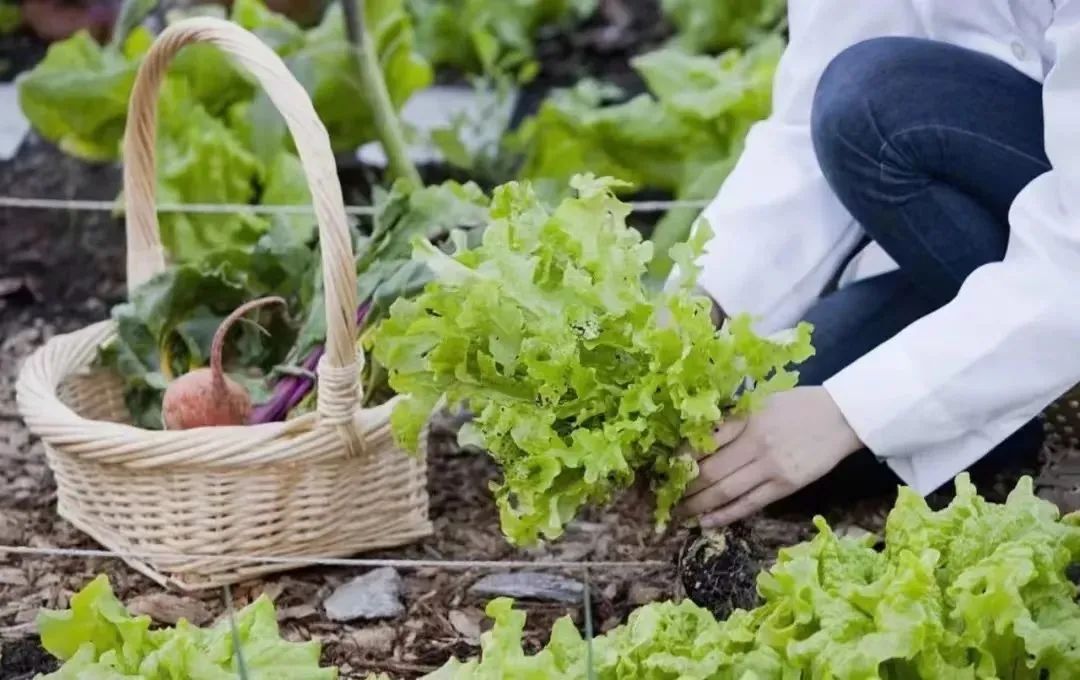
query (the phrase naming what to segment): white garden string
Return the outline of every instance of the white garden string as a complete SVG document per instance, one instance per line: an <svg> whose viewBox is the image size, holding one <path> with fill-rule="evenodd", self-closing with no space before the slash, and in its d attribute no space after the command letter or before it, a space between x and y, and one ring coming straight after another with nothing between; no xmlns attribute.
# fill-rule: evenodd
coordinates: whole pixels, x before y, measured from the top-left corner
<svg viewBox="0 0 1080 680"><path fill-rule="evenodd" d="M664 561L598 561L594 562L559 560L539 561L519 560L455 560L421 559L346 558L233 554L173 553L159 552L119 551L91 549L17 546L0 545L0 555L6 554L48 557L63 557L150 560L173 560L214 559L240 563L257 564L276 564L300 567L305 566L330 566L368 568L388 567L406 569L436 568L450 570L547 569L579 570L584 569L646 569L667 568L674 565Z"/></svg>
<svg viewBox="0 0 1080 680"><path fill-rule="evenodd" d="M192 203L188 204L162 203L157 206L157 210L164 213L219 214L236 213L282 215L304 215L313 214L313 208L308 205L263 205L220 203ZM116 201L96 200L29 198L0 196L0 208L33 209L122 213L122 204ZM703 209L709 201L697 200L655 200L651 201L633 201L627 202L636 213L662 212L673 209ZM369 216L375 214L375 207L368 205L350 205L345 207L346 214L357 216Z"/></svg>

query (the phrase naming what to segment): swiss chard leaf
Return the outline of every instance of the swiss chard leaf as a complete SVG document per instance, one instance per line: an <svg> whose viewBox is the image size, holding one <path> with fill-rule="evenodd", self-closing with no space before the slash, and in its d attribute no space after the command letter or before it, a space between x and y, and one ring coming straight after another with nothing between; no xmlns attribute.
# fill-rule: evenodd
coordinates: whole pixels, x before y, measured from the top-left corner
<svg viewBox="0 0 1080 680"><path fill-rule="evenodd" d="M486 223L486 197L476 185L450 181L407 192L400 182L388 191L377 193L371 235L357 239L355 247L358 283L358 299L363 303L373 299L377 306L365 317L367 325L377 322L397 297L413 294L430 279L430 273L422 264L411 259L412 241L418 237L433 241L443 241L451 231L476 232ZM311 274L313 294L310 303L306 304L308 314L291 357L297 364L325 339L326 331L321 269L316 265Z"/></svg>
<svg viewBox="0 0 1080 680"><path fill-rule="evenodd" d="M101 349L100 364L116 371L125 379L125 399L135 425L150 429L161 429L161 398L170 379L208 363L210 346L214 331L227 314L244 302L272 293L284 295L294 310L304 304L300 272L311 270L311 251L271 232L250 251L218 251L198 264L175 265L131 292L130 300L113 308L112 317L117 325L117 335ZM232 376L252 389L256 401L263 395L259 380L284 361L296 336L295 323L274 308L260 312L256 318L266 332L251 324L239 324L233 329L228 342L227 369L234 371Z"/></svg>

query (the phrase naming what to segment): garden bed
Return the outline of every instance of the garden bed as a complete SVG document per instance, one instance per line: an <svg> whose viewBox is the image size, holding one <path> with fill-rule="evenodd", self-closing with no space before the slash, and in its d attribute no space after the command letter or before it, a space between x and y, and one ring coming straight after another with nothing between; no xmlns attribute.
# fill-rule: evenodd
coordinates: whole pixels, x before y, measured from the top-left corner
<svg viewBox="0 0 1080 680"><path fill-rule="evenodd" d="M10 245L0 255L0 421L0 544L89 548L98 547L55 514L55 484L44 460L40 443L32 439L18 417L14 402L14 379L24 357L50 337L106 317L111 305L123 298L123 235L120 223L108 213L6 209L0 215L0 238ZM325 661L341 665L344 677L363 677L367 671L387 671L394 677L418 677L455 655L468 656L477 650L472 625L480 625L485 598L469 595L468 589L483 573L426 569L402 572L406 613L397 619L361 626L329 622L320 605L333 588L357 574L343 568L311 568L238 586L233 594L239 607L264 591L276 596L285 636L298 640L312 636L325 641ZM487 457L459 453L445 435L430 461L429 481L435 534L412 547L381 553L392 558L475 560L543 559L674 562L682 532L656 536L642 491L631 494L608 512L593 512L574 525L565 538L539 551L513 550L501 535L487 483L497 472ZM6 663L50 663L48 659L26 651L37 644L33 621L39 607L65 607L69 596L99 573L108 574L121 600L151 607L161 588L118 561L101 559L24 557L0 555L0 642ZM0 168L0 183L10 195L106 199L114 195L118 175L112 167L86 165L66 157L45 144L29 142L15 160ZM592 573L593 613L599 628L615 626L637 605L673 595L674 568ZM766 553L810 534L805 517L761 519L757 526ZM527 603L530 641L539 646L555 618L569 612L580 621L584 610L578 605ZM196 598L211 618L225 611L220 593L181 600L188 608ZM871 530L881 522L878 503L853 511L856 522Z"/></svg>
<svg viewBox="0 0 1080 680"><path fill-rule="evenodd" d="M121 222L107 212L1 209L0 214L0 416L0 545L77 548L98 547L55 514L55 483L44 461L40 443L32 439L19 419L14 402L14 380L21 362L48 338L106 317L111 306L124 298L124 239ZM448 424L430 458L429 483L434 536L415 545L370 556L400 559L472 560L663 561L670 567L591 573L591 613L599 631L621 624L633 607L675 595L674 559L684 537L680 530L657 536L641 489L630 493L608 511L589 511L562 539L545 548L524 551L509 546L501 532L487 483L497 472L488 457L458 452ZM284 635L291 640L321 639L325 663L339 665L344 678L363 678L369 672L385 672L396 678L420 677L452 658L476 654L486 598L468 593L482 571L402 570L404 614L381 622L358 625L330 622L321 606L327 595L358 572L341 567L313 567L236 586L231 592L238 608L265 592L275 599ZM118 596L128 605L164 618L178 611L209 623L225 611L222 594L166 596L161 588L118 561L99 558L19 556L0 554L0 678L27 678L56 666L38 647L34 619L40 607L66 607L69 596L101 572L108 575ZM667 34L652 0L602 0L601 16L570 35L554 34L540 39L541 78L527 89L519 104L519 115L532 111L549 87L570 85L584 75L601 76L633 91L641 87L626 58L661 43ZM120 186L117 167L80 162L35 139L29 139L15 159L0 166L0 193L11 196L111 200ZM756 549L766 555L810 536L812 529L805 514L754 519ZM554 620L567 613L583 624L585 611L580 604L521 602L528 614L527 641L534 650L544 642ZM881 527L888 499L836 510L829 519L841 531L875 531ZM367 194L373 174L352 164L341 171L347 201L356 202ZM1014 479L1002 479L998 491L1012 487Z"/></svg>

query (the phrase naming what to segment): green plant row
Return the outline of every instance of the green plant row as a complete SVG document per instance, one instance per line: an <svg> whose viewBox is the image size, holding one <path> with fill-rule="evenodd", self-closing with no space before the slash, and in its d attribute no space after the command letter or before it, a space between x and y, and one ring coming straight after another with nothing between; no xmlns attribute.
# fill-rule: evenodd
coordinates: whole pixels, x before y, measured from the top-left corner
<svg viewBox="0 0 1080 680"><path fill-rule="evenodd" d="M482 657L468 662L453 661L425 680L797 680L812 678L834 680L1070 680L1080 676L1080 604L1067 570L1080 562L1080 515L1061 517L1056 507L1034 496L1031 478L1024 478L1003 505L981 499L965 474L956 480L957 498L944 510L933 512L916 492L904 488L888 518L881 547L873 536L863 539L838 537L820 517L814 520L819 532L813 540L781 551L775 566L759 575L758 588L764 604L721 621L689 601L649 603L632 613L626 624L587 643L568 617L556 623L546 647L534 655L521 647L525 616L503 598L487 606L495 627L481 637Z"/></svg>

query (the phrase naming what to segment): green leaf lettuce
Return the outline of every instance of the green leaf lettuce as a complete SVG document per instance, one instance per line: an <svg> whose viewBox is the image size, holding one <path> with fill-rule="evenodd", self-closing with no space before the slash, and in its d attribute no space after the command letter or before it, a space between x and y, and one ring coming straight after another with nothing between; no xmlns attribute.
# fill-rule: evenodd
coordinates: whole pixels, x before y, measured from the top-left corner
<svg viewBox="0 0 1080 680"><path fill-rule="evenodd" d="M811 355L808 326L800 326L790 342L781 344L756 337L745 318L735 319L719 331L712 326L707 299L690 294L694 268L690 267L683 287L659 297L652 296L641 282L652 248L624 223L630 208L612 196L613 182L588 176L574 179L577 194L549 212L528 185L512 183L496 190L481 245L451 256L420 240L414 256L433 272L436 280L416 298L397 301L375 337L375 358L390 371L390 387L407 397L393 415L394 430L405 445L414 448L427 417L440 399L467 405L477 416L462 436L486 448L502 468L503 480L495 488L503 530L513 543L531 544L541 537L555 538L586 503L604 504L641 474L652 480L658 498L657 521L662 525L697 469L691 457L677 451L684 439L701 449L708 445L714 425L731 412L744 412L771 392L793 386L797 376L786 367ZM696 240L675 254L691 260L708 235L703 229ZM659 320L665 313L673 320L665 326Z"/></svg>
<svg viewBox="0 0 1080 680"><path fill-rule="evenodd" d="M762 39L765 35L777 29L786 14L787 0L661 0L661 7L665 16L676 28L675 44L686 50L694 52L713 52L735 47L744 47Z"/></svg>
<svg viewBox="0 0 1080 680"><path fill-rule="evenodd" d="M774 567L759 576L758 587L764 603L753 611L738 611L721 623L688 601L652 603L633 612L626 624L592 640L592 673L585 642L568 618L556 622L548 645L535 655L522 650L523 614L513 610L509 600L494 600L487 609L496 626L482 637L480 659L464 662L454 661L427 677L431 680L493 680L506 677L575 680L799 680L807 677L837 680L914 680L918 679L1053 680L1075 678L1080 667L1080 605L1066 569L1080 562L1080 517L1061 518L1055 507L1033 495L1031 479L1023 479L1004 504L993 504L979 497L965 474L957 479L957 498L945 509L934 513L916 493L904 488L887 521L884 550L875 548L873 539L840 538L818 517L815 539L781 551Z"/></svg>
<svg viewBox="0 0 1080 680"><path fill-rule="evenodd" d="M57 672L40 677L51 680L114 680L129 679L152 680L233 680L238 677L237 659L231 623L226 619L209 628L198 628L183 620L171 628L151 630L149 616L131 616L115 596L105 576L100 576L71 598L70 609L62 611L43 610L37 621L43 648L65 663ZM235 614L236 631L250 680L333 680L338 677L336 668L319 668L320 646L318 642L296 643L283 640L279 633L273 604L264 596Z"/></svg>

